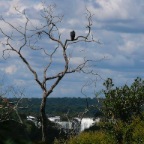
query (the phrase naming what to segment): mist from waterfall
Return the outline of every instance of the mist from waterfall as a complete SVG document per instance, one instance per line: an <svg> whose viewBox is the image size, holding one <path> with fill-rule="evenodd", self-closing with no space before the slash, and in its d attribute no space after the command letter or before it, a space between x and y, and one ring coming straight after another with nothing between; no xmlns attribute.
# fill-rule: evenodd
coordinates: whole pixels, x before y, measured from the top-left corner
<svg viewBox="0 0 144 144"><path fill-rule="evenodd" d="M83 118L81 121L81 123L80 132L85 131L83 130L87 129L95 123L95 121L91 118Z"/></svg>
<svg viewBox="0 0 144 144"><path fill-rule="evenodd" d="M57 126L62 129L66 132L68 132L70 130L75 130L76 133L80 133L80 132L84 131L84 130L89 128L96 123L98 123L100 120L100 118L95 119L91 118L83 118L81 119L76 117L71 120L65 121L61 121L61 120L60 116L56 116L54 117L50 117L48 118L50 121L55 123L59 125ZM34 124L38 127L42 126L41 125L40 122L38 122L36 118L32 116L27 116L27 120L34 122Z"/></svg>
<svg viewBox="0 0 144 144"><path fill-rule="evenodd" d="M84 131L84 130L89 128L96 123L98 123L100 120L100 118L95 119L95 120L92 118L81 118L83 119L77 118L73 118L73 120L67 121L61 121L59 116L55 116L57 117L50 117L49 120L53 122L57 123L62 126L61 127L61 128L66 129L77 129L77 132L81 132Z"/></svg>

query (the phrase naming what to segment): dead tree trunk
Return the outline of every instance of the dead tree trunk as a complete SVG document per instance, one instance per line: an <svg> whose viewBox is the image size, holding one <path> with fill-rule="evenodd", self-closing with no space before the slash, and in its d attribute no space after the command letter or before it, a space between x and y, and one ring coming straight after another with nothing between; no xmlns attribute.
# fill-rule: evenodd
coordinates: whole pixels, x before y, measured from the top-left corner
<svg viewBox="0 0 144 144"><path fill-rule="evenodd" d="M46 138L48 137L47 134L47 118L45 110L46 105L46 101L47 97L46 98L46 94L44 91L43 95L40 107L41 116L41 120L42 132L42 141L45 142L49 139Z"/></svg>

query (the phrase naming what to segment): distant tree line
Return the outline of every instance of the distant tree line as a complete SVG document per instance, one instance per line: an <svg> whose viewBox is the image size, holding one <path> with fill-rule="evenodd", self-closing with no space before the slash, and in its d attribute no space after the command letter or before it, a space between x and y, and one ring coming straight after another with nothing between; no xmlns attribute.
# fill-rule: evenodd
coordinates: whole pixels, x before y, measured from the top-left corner
<svg viewBox="0 0 144 144"><path fill-rule="evenodd" d="M85 109L88 109L88 112L84 114L84 117L90 117L99 116L100 112L99 109L96 109L95 106L98 106L100 109L101 103L98 102L96 98L79 98L81 97L75 98L65 97L63 98L48 98L46 105L48 105L46 108L46 112L47 116L62 116L66 114L70 117L75 117L79 115L80 113L84 112ZM41 98L23 98L21 101L19 112L22 114L38 116L39 114L39 106L41 102ZM10 98L9 101L14 102L18 100L14 98ZM102 97L101 100L103 100ZM88 108L87 106L88 103Z"/></svg>

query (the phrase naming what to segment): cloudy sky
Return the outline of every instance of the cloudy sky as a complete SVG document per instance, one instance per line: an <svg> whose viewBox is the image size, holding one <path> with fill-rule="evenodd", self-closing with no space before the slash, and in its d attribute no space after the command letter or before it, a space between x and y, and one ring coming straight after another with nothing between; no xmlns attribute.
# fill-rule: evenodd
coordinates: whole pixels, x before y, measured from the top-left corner
<svg viewBox="0 0 144 144"><path fill-rule="evenodd" d="M83 35L87 32L86 29L87 20L85 19L86 7L93 15L93 20L92 33L95 39L96 40L101 42L101 44L95 43L79 43L70 45L68 53L71 57L71 67L72 67L81 62L83 57L91 58L92 60L96 60L96 63L92 65L93 70L100 76L95 76L85 75L81 73L68 75L64 78L56 88L51 96L56 97L63 97L67 96L76 97L83 97L81 90L83 87L83 91L87 96L94 97L94 91L98 91L103 88L102 85L103 81L110 77L113 79L114 83L118 86L126 84L131 84L134 79L138 76L142 78L144 77L144 37L144 1L142 0L67 0L46 0L47 5L56 3L55 14L60 15L64 15L62 23L58 25L61 35L62 42L69 38L70 31L75 30L77 35ZM0 59L0 74L2 79L4 79L4 85L13 85L25 89L25 95L28 97L41 97L41 92L40 88L36 83L33 76L17 56L13 52L7 60ZM0 13L5 19L17 27L22 26L25 22L24 18L16 13L14 8L16 7L23 12L25 8L26 13L29 18L32 25L39 26L43 24L43 20L41 17L42 5L39 0L0 0ZM26 50L22 52L30 61L32 65L41 76L43 68L48 59L38 53ZM63 68L63 62L61 58L61 52L58 50L54 58L55 63L52 67L49 72L51 75L56 73ZM56 47L56 44L50 41L46 37L42 37L42 42L38 43L38 47L48 47L46 48ZM0 21L0 26L7 35L11 35L13 31L7 25ZM2 57L2 49L4 49L4 45L2 44L5 39L0 33L1 48L0 53ZM13 46L20 46L20 41L13 41ZM97 80L96 83L92 83L92 80ZM19 37L16 32L14 37ZM8 58L8 52L6 56Z"/></svg>

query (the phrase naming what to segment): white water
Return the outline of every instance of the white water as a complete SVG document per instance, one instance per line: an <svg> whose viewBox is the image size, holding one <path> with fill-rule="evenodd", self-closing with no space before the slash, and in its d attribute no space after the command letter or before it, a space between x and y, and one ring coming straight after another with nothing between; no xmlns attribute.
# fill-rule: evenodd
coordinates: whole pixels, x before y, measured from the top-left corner
<svg viewBox="0 0 144 144"><path fill-rule="evenodd" d="M94 120L92 119L94 118L83 118L80 122L80 119L78 118L73 118L76 120L75 123L76 128L79 128L77 127L80 123L79 131L81 132L84 131L84 130L89 128L96 123L98 123L100 120L100 118L98 118ZM63 122L65 121L60 121L60 117L56 116L57 117L50 117L49 120L54 122L60 124L62 128L67 129L72 129L73 128L72 125L72 121L68 122L69 121L65 122L67 121Z"/></svg>
<svg viewBox="0 0 144 144"><path fill-rule="evenodd" d="M57 123L55 122L60 122L60 116L57 116L53 117L49 117L48 119L51 121Z"/></svg>
<svg viewBox="0 0 144 144"><path fill-rule="evenodd" d="M48 119L53 122L58 124L61 125L61 128L66 129L77 129L78 133L79 132L85 131L84 130L89 128L96 123L98 123L100 120L100 118L95 119L95 120L92 118L84 118L81 120L78 118L74 118L74 120L72 121L67 122L69 121L60 121L60 116L56 116L54 117L49 117ZM37 122L36 118L32 116L27 116L27 120L33 121L36 125L38 125Z"/></svg>
<svg viewBox="0 0 144 144"><path fill-rule="evenodd" d="M95 123L95 121L91 118L83 118L81 121L81 123L80 132L85 130L86 129L87 129Z"/></svg>

